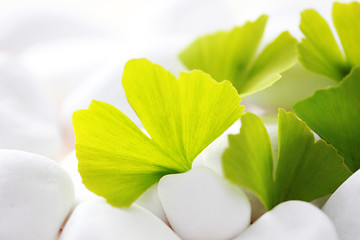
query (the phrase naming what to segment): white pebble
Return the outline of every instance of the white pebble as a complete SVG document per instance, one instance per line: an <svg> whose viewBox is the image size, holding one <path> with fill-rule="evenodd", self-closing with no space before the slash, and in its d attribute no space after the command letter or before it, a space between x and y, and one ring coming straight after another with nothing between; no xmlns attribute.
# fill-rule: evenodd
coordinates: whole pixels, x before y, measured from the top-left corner
<svg viewBox="0 0 360 240"><path fill-rule="evenodd" d="M166 216L162 205L158 195L158 184L155 184L151 187L138 198L135 203L136 204L141 207L151 212L165 223L168 224L168 221Z"/></svg>
<svg viewBox="0 0 360 240"><path fill-rule="evenodd" d="M337 234L334 226L330 219L319 209L310 203L299 201L289 201L280 204L273 209L262 216L253 224L236 238L234 240L292 240L338 240Z"/></svg>
<svg viewBox="0 0 360 240"><path fill-rule="evenodd" d="M360 181L360 170L358 170L337 189L331 196L322 209L330 218L334 223L339 235L341 240L351 240L358 239L360 235Z"/></svg>
<svg viewBox="0 0 360 240"><path fill-rule="evenodd" d="M187 173L168 175L160 180L158 187L159 197L169 222L176 233L183 239L195 239L199 240L204 239L208 240L217 239L228 239L235 236L245 229L250 224L250 203L244 193L211 170L205 167L192 168Z"/></svg>
<svg viewBox="0 0 360 240"><path fill-rule="evenodd" d="M12 150L0 150L0 239L13 240L27 239L46 240L51 240L55 238L59 230L70 210L74 200L74 192L73 185L69 176L56 162L38 155L20 151Z"/></svg>
<svg viewBox="0 0 360 240"><path fill-rule="evenodd" d="M117 240L121 239L142 240L180 240L177 236L168 226L155 216L148 211L140 207L134 205L129 208L119 208L113 207L104 201L94 200L90 200L84 202L77 206L66 224L59 240Z"/></svg>

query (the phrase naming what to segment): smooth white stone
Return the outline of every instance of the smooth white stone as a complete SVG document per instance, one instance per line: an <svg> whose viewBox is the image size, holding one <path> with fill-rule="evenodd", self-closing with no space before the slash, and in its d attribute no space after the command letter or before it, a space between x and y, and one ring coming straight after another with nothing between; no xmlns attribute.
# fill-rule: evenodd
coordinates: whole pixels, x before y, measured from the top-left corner
<svg viewBox="0 0 360 240"><path fill-rule="evenodd" d="M1 149L0 155L0 239L13 240L27 239L46 240L51 240L55 238L59 230L70 210L74 200L74 189L71 179L65 171L56 162L38 155L20 151Z"/></svg>
<svg viewBox="0 0 360 240"><path fill-rule="evenodd" d="M0 58L0 141L0 148L15 149L32 152L49 157L54 157L59 153L61 146L61 136L59 124L56 118L56 111L53 106L50 97L46 94L46 90L34 79L32 75L28 72L12 57L2 55Z"/></svg>
<svg viewBox="0 0 360 240"><path fill-rule="evenodd" d="M204 149L194 160L192 164L192 168L207 166L205 162L204 162L205 160L206 152L205 150L207 149ZM216 171L215 169L214 171Z"/></svg>
<svg viewBox="0 0 360 240"><path fill-rule="evenodd" d="M168 225L168 221L166 216L161 202L158 195L158 184L156 184L151 187L136 200L135 204L151 212L161 220Z"/></svg>
<svg viewBox="0 0 360 240"><path fill-rule="evenodd" d="M299 201L289 201L280 204L273 209L262 216L253 224L237 237L233 240L290 240L317 240L321 239L328 240L338 240L337 234L334 226L330 219L319 209L310 203Z"/></svg>
<svg viewBox="0 0 360 240"><path fill-rule="evenodd" d="M358 239L360 235L360 174L360 170L358 170L339 187L331 196L322 209L330 218L333 221L338 233L341 240L351 240Z"/></svg>
<svg viewBox="0 0 360 240"><path fill-rule="evenodd" d="M159 183L158 188L159 197L169 222L176 233L183 239L195 239L199 240L204 239L208 240L217 239L228 239L235 236L245 229L250 224L250 204L245 194L240 190L210 169L205 167L192 168L187 173L168 175L162 178Z"/></svg>
<svg viewBox="0 0 360 240"><path fill-rule="evenodd" d="M148 239L149 240L180 240L172 230L164 223L150 212L140 207L134 205L129 208L119 208L113 207L104 201L94 200L89 200L77 206L67 222L61 235L60 240L115 240L123 239L140 240Z"/></svg>

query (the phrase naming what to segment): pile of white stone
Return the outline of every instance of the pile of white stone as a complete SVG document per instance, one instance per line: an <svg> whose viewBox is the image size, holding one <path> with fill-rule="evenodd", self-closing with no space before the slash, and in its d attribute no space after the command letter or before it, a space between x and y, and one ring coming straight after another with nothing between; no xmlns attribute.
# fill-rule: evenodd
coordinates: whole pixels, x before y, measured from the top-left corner
<svg viewBox="0 0 360 240"><path fill-rule="evenodd" d="M360 209L359 205L360 193L360 172L356 172L329 198L321 209L311 203L299 201L290 201L282 203L261 216L251 224L251 215L259 211L258 203L250 200L242 190L231 184L213 170L204 166L198 166L185 173L165 176L129 208L117 208L107 204L105 200L90 194L84 196L84 190L76 174L70 175L60 164L39 155L15 150L0 150L0 239L15 240L50 240L59 238L61 240L83 240L152 239L156 240L185 239L224 240L228 239L241 240L286 240L290 239L309 240L355 240L360 234Z"/></svg>

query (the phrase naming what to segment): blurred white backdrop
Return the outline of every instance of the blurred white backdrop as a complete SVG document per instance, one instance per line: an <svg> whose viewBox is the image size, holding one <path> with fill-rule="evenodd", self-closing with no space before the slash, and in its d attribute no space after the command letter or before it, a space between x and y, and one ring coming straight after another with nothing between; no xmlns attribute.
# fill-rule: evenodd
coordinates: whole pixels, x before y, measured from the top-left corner
<svg viewBox="0 0 360 240"><path fill-rule="evenodd" d="M121 84L122 69L128 59L145 57L176 74L185 69L177 58L178 53L199 36L222 30L228 30L235 26L239 26L250 20L254 20L262 14L268 14L269 18L262 45L267 43L281 32L287 30L300 40L301 34L298 27L300 20L300 11L310 8L318 10L327 20L331 19L332 0L272 0L155 0L151 1L139 0L124 1L114 0L0 0L0 93L0 148L10 148L36 152L59 160L74 149L74 145L71 118L73 112L87 107L92 99L108 102L117 107L130 117L138 126L142 125L127 102ZM40 101L26 101L40 95L42 96ZM257 104L256 97L250 100ZM351 2L347 0L340 2Z"/></svg>
<svg viewBox="0 0 360 240"><path fill-rule="evenodd" d="M75 15L84 20L92 24L105 29L122 34L123 28L133 24L133 16L141 12L145 12L146 16L155 19L158 14L176 14L180 19L176 20L186 24L185 18L191 22L215 22L225 15L220 14L206 15L204 13L209 12L209 7L211 10L211 2L216 2L212 0L205 1L201 0L154 0L150 1L142 0L29 0L0 0L0 14L7 12L9 8L25 8L37 6L38 7L52 8ZM228 10L231 12L235 20L232 24L239 24L247 20L252 20L262 13L271 14L273 18L277 18L277 15L286 15L291 19L299 19L298 15L294 14L294 10L298 12L303 9L310 8L314 8L323 13L330 11L333 0L319 0L315 1L309 0L275 0L271 1L263 0L254 0L250 1L244 0L223 0L217 2L229 6ZM200 17L196 19L189 18L189 13L193 16L197 15ZM283 25L287 25L289 21L283 21ZM170 25L172 21L162 23ZM221 12L224 9L213 9ZM351 2L347 0L343 0L339 2ZM139 20L145 20L138 15ZM205 15L206 19L199 19Z"/></svg>

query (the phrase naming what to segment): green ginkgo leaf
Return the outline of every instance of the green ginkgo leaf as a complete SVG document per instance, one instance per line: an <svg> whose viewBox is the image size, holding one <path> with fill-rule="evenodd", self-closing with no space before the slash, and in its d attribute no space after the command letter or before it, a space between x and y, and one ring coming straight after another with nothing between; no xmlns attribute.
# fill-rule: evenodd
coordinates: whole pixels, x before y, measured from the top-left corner
<svg viewBox="0 0 360 240"><path fill-rule="evenodd" d="M278 133L279 138L278 155L275 174L273 168L274 161L272 155L270 139L263 123L260 118L251 113L245 113L241 119L242 124L239 135L229 135L229 148L223 153L223 167L225 176L232 182L250 190L256 195L268 210L280 203L289 200L296 200L311 201L315 199L334 192L351 174L345 165L342 159L333 147L322 140L315 141L314 136L305 123L300 120L293 114L280 109L278 119L278 124L279 128Z"/></svg>
<svg viewBox="0 0 360 240"><path fill-rule="evenodd" d="M182 52L178 55L188 69L200 69L210 74L215 79L219 81L226 80L231 81L238 91L241 97L244 97L264 89L270 86L280 78L280 74L295 64L297 57L297 41L287 32L283 32L258 55L256 55L261 41L267 20L267 16L263 15L254 22L247 22L244 26L235 28L228 32L223 31L214 34L201 37L195 41Z"/></svg>
<svg viewBox="0 0 360 240"><path fill-rule="evenodd" d="M360 169L360 82L360 67L356 67L352 71L338 86L325 89L319 90L312 96L295 104L293 108L297 115L307 123L317 134L335 147L344 158L347 165L353 171Z"/></svg>
<svg viewBox="0 0 360 240"><path fill-rule="evenodd" d="M229 135L229 148L225 150L222 160L223 160L223 168L225 176L233 182L250 190L257 196L266 207L268 209L272 208L274 200L273 165L272 150L269 135L261 119L254 114L247 112L241 118L241 130L239 135Z"/></svg>
<svg viewBox="0 0 360 240"><path fill-rule="evenodd" d="M307 10L302 13L300 28L304 34L306 36L299 45L299 57L300 61L308 70L328 77L339 82L349 73L352 67L360 65L360 5L357 1L349 4L338 3L334 3L333 12L333 21L344 51L344 55L341 51L335 39L327 22L314 10Z"/></svg>
<svg viewBox="0 0 360 240"><path fill-rule="evenodd" d="M75 112L73 116L73 123L76 139L76 154L79 161L79 171L87 188L97 194L104 197L112 205L121 207L128 206L136 200L141 194L158 181L163 175L184 172L190 169L194 159L204 148L219 136L240 117L244 109L240 104L240 99L230 82L226 81L219 83L211 79L209 75L199 71L195 71L188 73L181 73L178 79L161 67L143 59L129 61L126 65L123 77L123 85L129 102L137 114L150 137L146 135L128 118L120 111L108 104L97 101L93 101L88 109Z"/></svg>

